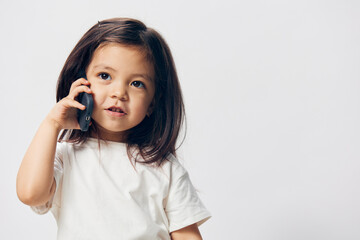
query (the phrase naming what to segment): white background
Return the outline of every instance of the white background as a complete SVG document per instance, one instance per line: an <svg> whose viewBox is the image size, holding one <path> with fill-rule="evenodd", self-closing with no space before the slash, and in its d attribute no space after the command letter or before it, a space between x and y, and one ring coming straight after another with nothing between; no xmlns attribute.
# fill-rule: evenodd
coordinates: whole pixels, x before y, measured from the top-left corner
<svg viewBox="0 0 360 240"><path fill-rule="evenodd" d="M0 101L1 107L0 214L0 239L55 239L57 227L52 214L37 215L16 197L16 175L26 150L41 122L55 103L55 86L61 69L69 53L83 34L99 20L115 17L133 17L158 30L168 42L174 57L182 87L187 111L187 137L179 152L180 159L188 170L202 200L214 217L199 228L205 240L235 239L262 240L279 240L360 239L360 126L360 1L337 0L259 1L127 1L8 1L0 0Z"/></svg>

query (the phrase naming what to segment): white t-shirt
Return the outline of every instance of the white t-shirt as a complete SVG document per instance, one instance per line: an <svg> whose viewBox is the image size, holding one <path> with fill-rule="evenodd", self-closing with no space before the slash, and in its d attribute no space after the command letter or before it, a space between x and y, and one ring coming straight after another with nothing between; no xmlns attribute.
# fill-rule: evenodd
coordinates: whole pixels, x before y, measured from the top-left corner
<svg viewBox="0 0 360 240"><path fill-rule="evenodd" d="M108 141L107 145L101 140L101 150L99 155L97 139L90 138L82 145L63 142L57 144L54 166L54 175L56 182L56 192L49 202L41 206L31 207L37 214L46 214L50 209L56 220L58 228L57 240L68 240L72 239L81 240L104 239L108 240L153 239L170 240L170 232L180 229L195 223L199 226L210 218L211 214L204 206L192 184L187 171L171 153L168 160L160 169L143 164L137 163L135 171L128 158L125 144L121 143Z"/></svg>

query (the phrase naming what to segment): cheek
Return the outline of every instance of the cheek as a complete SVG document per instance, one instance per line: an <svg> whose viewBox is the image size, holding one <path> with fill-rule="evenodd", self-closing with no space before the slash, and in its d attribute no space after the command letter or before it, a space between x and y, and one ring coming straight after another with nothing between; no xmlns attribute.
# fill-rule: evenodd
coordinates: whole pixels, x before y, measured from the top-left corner
<svg viewBox="0 0 360 240"><path fill-rule="evenodd" d="M147 109L147 105L144 103L140 104L136 104L138 105L134 106L134 110L138 113L144 114L144 111L145 113Z"/></svg>
<svg viewBox="0 0 360 240"><path fill-rule="evenodd" d="M101 94L98 92L93 91L92 98L93 96L94 108L96 109L101 107L104 103L106 99L106 96L103 94Z"/></svg>
<svg viewBox="0 0 360 240"><path fill-rule="evenodd" d="M137 112L144 114L146 114L151 102L150 100L145 97L146 98L138 99L138 100L134 106L134 110L135 108Z"/></svg>

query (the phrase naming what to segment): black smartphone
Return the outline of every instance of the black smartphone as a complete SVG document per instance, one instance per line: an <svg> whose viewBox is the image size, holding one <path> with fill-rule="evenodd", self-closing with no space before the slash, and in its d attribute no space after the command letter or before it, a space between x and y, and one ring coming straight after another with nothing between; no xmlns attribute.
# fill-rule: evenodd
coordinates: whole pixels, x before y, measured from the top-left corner
<svg viewBox="0 0 360 240"><path fill-rule="evenodd" d="M93 98L91 94L84 92L80 92L77 98L79 103L80 103L87 107L83 110L77 109L77 118L82 132L83 131L88 131L89 125L91 121L91 117L93 109ZM81 77L87 79L85 71L83 71L79 74L79 78Z"/></svg>

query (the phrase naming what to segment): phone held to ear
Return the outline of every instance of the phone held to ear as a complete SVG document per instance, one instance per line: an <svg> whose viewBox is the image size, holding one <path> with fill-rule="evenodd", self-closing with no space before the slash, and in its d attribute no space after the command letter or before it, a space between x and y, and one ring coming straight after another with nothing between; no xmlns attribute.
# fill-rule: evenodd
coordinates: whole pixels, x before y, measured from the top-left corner
<svg viewBox="0 0 360 240"><path fill-rule="evenodd" d="M87 107L83 110L77 109L77 118L82 132L83 131L88 131L89 125L91 121L91 117L93 110L93 99L92 95L85 92L81 92L78 96L78 102ZM85 71L82 71L79 78L81 77L86 79L87 80Z"/></svg>

